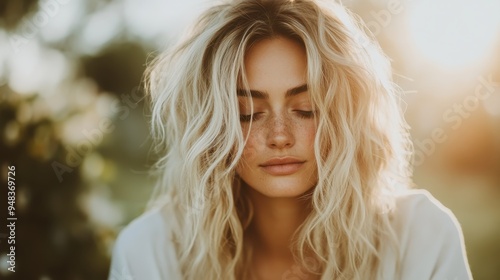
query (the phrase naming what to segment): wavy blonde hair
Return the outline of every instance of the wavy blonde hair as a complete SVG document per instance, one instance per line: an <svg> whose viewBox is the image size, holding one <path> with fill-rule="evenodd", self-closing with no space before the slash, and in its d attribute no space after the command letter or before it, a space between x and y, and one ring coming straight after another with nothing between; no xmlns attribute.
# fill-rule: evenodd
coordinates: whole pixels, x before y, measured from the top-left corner
<svg viewBox="0 0 500 280"><path fill-rule="evenodd" d="M248 267L252 252L247 241L246 229L252 217L251 205L243 194L235 169L241 157L245 141L240 124L236 91L241 81L245 81L244 56L249 47L260 40L281 36L295 40L305 47L307 59L307 80L311 101L316 111L317 131L314 146L319 181L310 195L311 213L295 234L292 249L298 262L323 279L372 279L381 261L381 243L392 248L398 247L390 223L395 197L394 185L408 186L410 147L406 125L400 109L398 91L392 82L390 64L378 45L367 35L362 24L340 4L330 1L300 0L240 0L220 4L207 10L179 43L156 59L150 68L148 75L152 104L152 126L158 150L163 157L156 163L160 178L151 205L167 205L172 218L178 224L173 233L181 272L184 279L248 279L252 273Z"/></svg>

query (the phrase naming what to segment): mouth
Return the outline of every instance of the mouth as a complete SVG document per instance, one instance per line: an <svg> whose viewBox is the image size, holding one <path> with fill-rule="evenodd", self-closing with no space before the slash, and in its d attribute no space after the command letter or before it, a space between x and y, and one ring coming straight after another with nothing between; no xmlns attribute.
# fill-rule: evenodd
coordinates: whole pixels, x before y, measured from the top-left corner
<svg viewBox="0 0 500 280"><path fill-rule="evenodd" d="M303 165L304 165L305 161L290 157L285 157L283 158L274 158L260 165L259 166L266 172L272 175L279 176L290 175L300 170Z"/></svg>

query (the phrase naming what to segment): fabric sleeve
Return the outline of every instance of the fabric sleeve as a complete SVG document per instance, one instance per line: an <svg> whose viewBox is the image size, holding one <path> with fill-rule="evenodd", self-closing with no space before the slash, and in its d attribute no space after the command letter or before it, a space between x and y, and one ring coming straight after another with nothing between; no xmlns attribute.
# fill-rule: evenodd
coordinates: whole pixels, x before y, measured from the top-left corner
<svg viewBox="0 0 500 280"><path fill-rule="evenodd" d="M408 212L406 217L410 219L403 224L407 225L403 232L402 244L401 248L402 262L401 279L425 279L448 280L466 280L472 278L466 255L464 241L462 231L458 222L452 212L435 199L426 191L422 191L413 198L406 201Z"/></svg>
<svg viewBox="0 0 500 280"><path fill-rule="evenodd" d="M134 280L130 271L129 264L128 265L124 246L123 241L120 235L114 245L112 256L110 270L108 280Z"/></svg>
<svg viewBox="0 0 500 280"><path fill-rule="evenodd" d="M108 280L144 280L181 279L174 246L172 242L170 228L165 218L160 211L154 211L143 214L128 225L121 231L114 245L111 265Z"/></svg>

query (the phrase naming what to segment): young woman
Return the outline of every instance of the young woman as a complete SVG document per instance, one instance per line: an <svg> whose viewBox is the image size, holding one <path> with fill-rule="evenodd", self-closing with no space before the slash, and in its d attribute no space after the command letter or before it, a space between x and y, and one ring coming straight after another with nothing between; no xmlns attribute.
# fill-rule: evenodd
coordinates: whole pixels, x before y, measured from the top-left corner
<svg viewBox="0 0 500 280"><path fill-rule="evenodd" d="M454 216L426 191L408 190L410 147L406 125L399 108L397 91L391 80L390 66L380 49L346 10L332 1L298 0L238 0L212 7L204 13L190 32L179 44L156 60L149 74L153 128L164 158L159 161L160 179L151 209L121 231L114 249L110 279L435 279L471 279L460 228Z"/></svg>

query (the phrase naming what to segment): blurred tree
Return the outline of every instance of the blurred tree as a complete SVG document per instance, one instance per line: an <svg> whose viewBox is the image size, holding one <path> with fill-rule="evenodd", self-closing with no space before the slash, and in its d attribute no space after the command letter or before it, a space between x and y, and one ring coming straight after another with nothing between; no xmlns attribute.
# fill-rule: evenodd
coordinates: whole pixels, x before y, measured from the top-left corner
<svg viewBox="0 0 500 280"><path fill-rule="evenodd" d="M2 175L2 182L6 182L7 165L16 166L16 235L15 252L16 274L4 273L1 279L39 279L45 275L49 279L105 279L108 272L109 259L101 235L107 230L94 227L90 222L88 216L81 207L80 198L87 187L82 181L78 168L64 175L64 180L58 181L50 162L57 161L64 162L66 152L51 120L46 118L26 123L19 122L17 118L18 109L21 103L28 103L31 107L36 98L23 99L13 92L5 93L6 89L2 88L3 94L11 95L0 104L0 131L4 132L0 140L0 148ZM0 252L3 257L8 253L7 246L0 246ZM2 193L2 209L7 209L6 198ZM6 221L7 211L0 211L2 221Z"/></svg>
<svg viewBox="0 0 500 280"><path fill-rule="evenodd" d="M0 3L0 26L2 26L6 29L12 29L17 26L18 22L27 14L35 9L38 2L37 0L2 0Z"/></svg>
<svg viewBox="0 0 500 280"><path fill-rule="evenodd" d="M82 59L84 74L88 77L93 79L103 91L119 94L125 94L129 93L140 84L143 73L145 69L146 53L143 47L136 43L130 42L114 43L107 47L98 54L94 56L87 56Z"/></svg>
<svg viewBox="0 0 500 280"><path fill-rule="evenodd" d="M149 194L149 181L142 172L149 166L148 155L149 148L147 123L144 112L143 92L140 87L148 50L147 44L136 41L119 42L120 34L115 34L113 38L94 53L84 54L70 46L76 42L83 23L58 44L46 44L41 37L31 35L18 51L25 52L29 44L36 43L43 49L63 49L68 69L62 83L46 92L16 92L9 81L10 68L0 72L0 182L6 182L7 167L14 164L16 171L16 273L6 271L6 227L0 229L0 270L0 279L106 279L109 271L110 255L118 224L126 222L143 210L145 200ZM0 31L6 30L15 36L26 20L40 8L36 0L0 0ZM84 132L99 129L99 125L105 121L109 122L110 131L100 133L98 141L90 141ZM111 1L89 1L84 12L89 13ZM0 209L7 209L6 199L2 190ZM126 204L122 208L111 200L117 196ZM7 212L1 210L0 219L6 222ZM40 25L35 35L39 33L45 25ZM47 72L53 72L52 68L41 68ZM11 41L3 46L13 47ZM44 5L53 0L38 2Z"/></svg>

